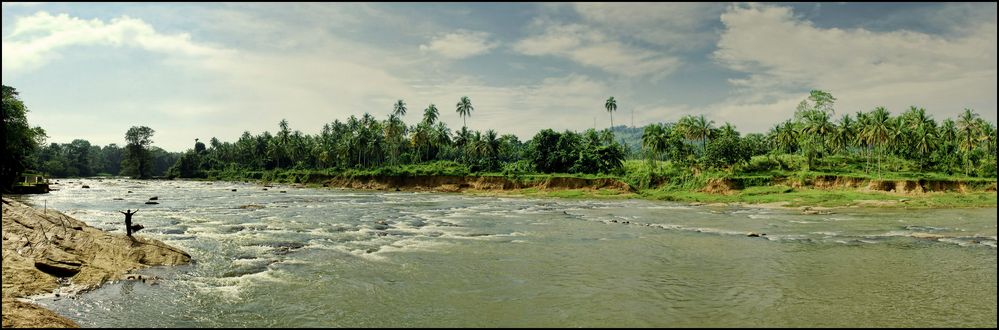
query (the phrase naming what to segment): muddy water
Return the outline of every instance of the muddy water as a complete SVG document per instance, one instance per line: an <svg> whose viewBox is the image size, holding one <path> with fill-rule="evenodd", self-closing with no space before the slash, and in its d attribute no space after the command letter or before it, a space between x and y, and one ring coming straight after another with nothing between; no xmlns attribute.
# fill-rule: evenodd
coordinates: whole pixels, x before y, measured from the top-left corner
<svg viewBox="0 0 999 330"><path fill-rule="evenodd" d="M909 210L843 209L827 215L803 215L793 211L737 207L694 207L664 202L472 197L452 194L304 189L220 182L102 180L60 180L59 191L25 198L32 204L57 209L104 230L123 232L122 217L116 210L141 208L135 220L147 228L138 233L186 249L196 260L191 266L147 269L141 273L163 277L157 286L124 280L72 298L41 298L39 302L86 327L467 327L584 327L833 326L837 327L996 326L996 209ZM143 204L156 195L159 205ZM761 237L746 237L747 232L766 233Z"/></svg>

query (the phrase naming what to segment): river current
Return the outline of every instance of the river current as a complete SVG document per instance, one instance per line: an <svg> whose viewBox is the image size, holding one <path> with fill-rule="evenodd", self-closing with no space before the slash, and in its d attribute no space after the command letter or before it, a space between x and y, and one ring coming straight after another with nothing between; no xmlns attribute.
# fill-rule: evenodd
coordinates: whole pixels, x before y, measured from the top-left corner
<svg viewBox="0 0 999 330"><path fill-rule="evenodd" d="M123 216L116 211L139 208L134 221L146 227L136 235L158 239L191 253L192 265L143 269L139 273L162 278L156 286L136 281L117 281L74 297L41 297L37 302L87 327L917 327L997 327L997 209L907 209L840 208L829 214L802 215L799 211L735 206L700 206L640 200L591 200L469 196L460 194L335 190L225 182L62 179L53 193L21 197L33 206L57 209L102 230L124 233ZM159 205L144 204L154 195Z"/></svg>

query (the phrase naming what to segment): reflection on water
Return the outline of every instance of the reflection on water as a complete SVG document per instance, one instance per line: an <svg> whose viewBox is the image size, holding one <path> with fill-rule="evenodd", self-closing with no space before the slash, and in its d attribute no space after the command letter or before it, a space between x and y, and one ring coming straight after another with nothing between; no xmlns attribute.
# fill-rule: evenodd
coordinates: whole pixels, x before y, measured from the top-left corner
<svg viewBox="0 0 999 330"><path fill-rule="evenodd" d="M792 211L737 207L695 207L663 202L470 197L461 195L401 192L369 192L260 186L222 182L99 180L61 180L58 192L25 197L27 202L58 209L103 230L123 232L120 210L140 208L135 221L147 227L140 233L182 248L194 256L193 265L142 270L166 279L155 286L132 281L115 283L71 299L42 298L39 302L87 327L279 327L388 327L392 326L441 327L530 326L547 327L816 326L996 326L996 209L908 210L846 209L825 215L803 215ZM156 195L159 205L143 204ZM766 235L747 237L749 231Z"/></svg>

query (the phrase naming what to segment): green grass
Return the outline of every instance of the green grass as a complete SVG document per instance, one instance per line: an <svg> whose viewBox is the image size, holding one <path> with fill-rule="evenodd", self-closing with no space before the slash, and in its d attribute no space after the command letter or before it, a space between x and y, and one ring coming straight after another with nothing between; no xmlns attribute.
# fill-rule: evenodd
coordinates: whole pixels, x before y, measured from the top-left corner
<svg viewBox="0 0 999 330"><path fill-rule="evenodd" d="M794 188L778 185L765 187L752 187L727 195L693 191L645 190L638 193L642 198L655 200L712 203L737 203L760 204L786 202L788 207L807 206L837 207L856 206L903 207L996 207L996 192L983 192L961 193L956 192L913 194L901 194L873 191L869 192L844 189L828 189Z"/></svg>

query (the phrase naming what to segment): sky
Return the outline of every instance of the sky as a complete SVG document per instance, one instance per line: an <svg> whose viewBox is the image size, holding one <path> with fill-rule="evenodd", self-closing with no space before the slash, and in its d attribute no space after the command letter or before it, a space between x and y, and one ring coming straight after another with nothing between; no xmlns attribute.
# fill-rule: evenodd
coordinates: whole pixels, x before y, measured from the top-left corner
<svg viewBox="0 0 999 330"><path fill-rule="evenodd" d="M618 101L613 123L640 126L703 114L718 127L728 121L743 133L763 132L792 116L796 106L815 88L836 96L836 116L886 106L895 116L913 105L925 108L935 119L956 118L964 108L974 109L987 121L996 123L997 3L50 3L4 2L2 9L2 84L16 88L29 110L28 123L46 129L50 142L67 143L80 137L98 145L125 144L124 133L134 125L154 128L154 145L174 152L193 148L195 138L234 141L243 133L276 132L280 120L287 119L292 129L316 135L326 123L368 113L385 120L396 100L403 99L409 109L403 121L415 125L428 105L434 103L451 129L463 126L454 104L467 95L475 108L467 122L469 129L513 133L525 141L544 128L578 130L609 127L611 119L603 104L610 95Z"/></svg>

